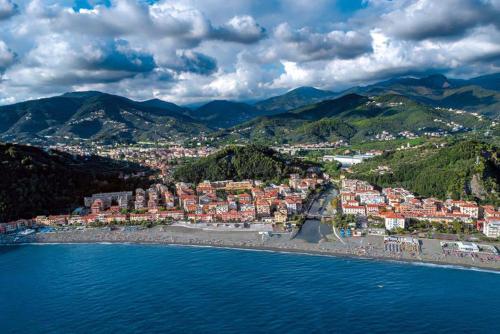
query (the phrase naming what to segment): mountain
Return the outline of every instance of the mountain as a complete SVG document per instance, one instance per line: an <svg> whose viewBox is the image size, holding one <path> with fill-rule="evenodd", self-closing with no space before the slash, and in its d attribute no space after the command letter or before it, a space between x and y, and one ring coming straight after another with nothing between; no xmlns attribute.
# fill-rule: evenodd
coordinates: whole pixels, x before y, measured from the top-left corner
<svg viewBox="0 0 500 334"><path fill-rule="evenodd" d="M21 218L30 218L42 214L54 214L69 213L71 209L83 204L83 197L93 193L134 189L139 185L143 185L140 179L130 178L126 181L119 177L119 173L130 173L140 171L145 171L145 169L136 165L98 157L79 157L56 151L44 150L35 147L20 145L0 143L0 174L9 176L0 178L0 222Z"/></svg>
<svg viewBox="0 0 500 334"><path fill-rule="evenodd" d="M500 119L500 73L469 79L470 80L451 79L439 74L429 76L422 78L395 78L364 87L357 87L349 89L345 92L365 94L369 95L400 94L411 98L424 104L435 106L458 109L462 109L471 112L475 112L494 119Z"/></svg>
<svg viewBox="0 0 500 334"><path fill-rule="evenodd" d="M491 74L478 77L467 80L468 84L478 86L485 89L491 90L500 91L500 73L494 73L496 74Z"/></svg>
<svg viewBox="0 0 500 334"><path fill-rule="evenodd" d="M372 97L368 97L356 94L348 94L335 99L324 101L277 115L260 117L218 134L221 140L227 142L251 141L263 144L304 143L313 143L343 139L353 142L359 142L376 139L385 133L395 136L404 131L409 131L419 135L427 132L446 131L450 133L459 133L465 130L474 128L481 129L491 125L490 121L473 115L425 105L404 96L395 94L389 94Z"/></svg>
<svg viewBox="0 0 500 334"><path fill-rule="evenodd" d="M255 106L260 110L267 111L265 112L270 115L288 111L310 104L334 97L339 94L329 91L321 90L311 87L299 87L284 94L267 99L256 103Z"/></svg>
<svg viewBox="0 0 500 334"><path fill-rule="evenodd" d="M164 110L170 112L175 113L181 115L185 114L188 110L173 103L164 101L159 99L152 99L141 102L138 102L140 105Z"/></svg>
<svg viewBox="0 0 500 334"><path fill-rule="evenodd" d="M353 167L353 177L366 180L381 187L403 187L412 191L421 196L430 197L476 200L485 203L500 205L500 159L498 147L475 141L456 141L444 147L430 144L408 150L394 151L369 160ZM386 166L386 171L382 173L377 172L380 165Z"/></svg>
<svg viewBox="0 0 500 334"><path fill-rule="evenodd" d="M302 174L312 165L296 160L290 159L269 148L255 145L247 146L229 146L207 157L199 159L193 162L180 167L174 172L174 178L179 181L194 183L198 183L204 180L218 181L227 180L236 180L255 179L267 181L279 182L288 177L290 173L297 173Z"/></svg>
<svg viewBox="0 0 500 334"><path fill-rule="evenodd" d="M234 126L264 114L256 108L248 104L223 100L215 100L203 105L196 109L189 111L185 114L211 127L218 128L226 128Z"/></svg>
<svg viewBox="0 0 500 334"><path fill-rule="evenodd" d="M157 100L138 102L119 96L98 92L97 91L67 93L60 96L28 101L6 106L0 106L0 139L7 141L15 141L45 144L49 142L62 140L66 141L77 140L98 140L104 142L128 142L144 140L152 140L160 138L169 139L176 139L198 134L209 130L205 125L183 114L184 109L169 103Z"/></svg>

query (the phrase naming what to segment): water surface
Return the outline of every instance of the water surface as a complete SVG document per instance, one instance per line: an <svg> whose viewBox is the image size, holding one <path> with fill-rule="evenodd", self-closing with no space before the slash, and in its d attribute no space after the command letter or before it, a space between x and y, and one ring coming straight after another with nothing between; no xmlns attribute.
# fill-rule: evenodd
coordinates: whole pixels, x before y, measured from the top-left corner
<svg viewBox="0 0 500 334"><path fill-rule="evenodd" d="M132 245L33 245L0 248L0 333L267 333L271 332L292 333L493 333L498 329L500 310L500 275L495 273L378 261L253 251L170 246Z"/></svg>

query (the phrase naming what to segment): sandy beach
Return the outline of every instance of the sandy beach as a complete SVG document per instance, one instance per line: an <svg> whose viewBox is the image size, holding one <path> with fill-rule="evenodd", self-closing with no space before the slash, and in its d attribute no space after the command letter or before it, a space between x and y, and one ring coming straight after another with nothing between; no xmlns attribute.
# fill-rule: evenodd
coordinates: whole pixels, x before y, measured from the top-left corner
<svg viewBox="0 0 500 334"><path fill-rule="evenodd" d="M281 233L270 236L254 231L218 231L176 226L157 226L149 229L126 228L122 227L112 230L105 228L88 228L81 230L73 229L48 233L37 233L16 240L12 236L0 238L0 244L25 243L136 243L170 244L219 247L305 253L338 256L343 256L411 262L418 262L479 268L500 271L500 257L496 256L487 260L469 255L464 256L444 255L441 248L439 240L427 239L422 239L421 253L392 253L384 250L383 236L370 236L345 239L341 241L332 236L325 237L318 242L308 242L295 237L295 233Z"/></svg>

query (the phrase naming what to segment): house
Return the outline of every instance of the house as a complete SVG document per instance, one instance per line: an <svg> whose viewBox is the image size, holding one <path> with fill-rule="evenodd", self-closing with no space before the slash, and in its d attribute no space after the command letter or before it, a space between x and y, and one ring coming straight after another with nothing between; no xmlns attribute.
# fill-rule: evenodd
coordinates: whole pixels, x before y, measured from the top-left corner
<svg viewBox="0 0 500 334"><path fill-rule="evenodd" d="M466 203L459 206L460 212L461 213L470 217L470 218L477 219L478 219L479 215L479 206L475 204L470 203Z"/></svg>
<svg viewBox="0 0 500 334"><path fill-rule="evenodd" d="M222 202L217 202L216 205L215 211L218 215L219 214L225 213L229 211L229 203L225 201L220 201Z"/></svg>
<svg viewBox="0 0 500 334"><path fill-rule="evenodd" d="M483 234L490 238L499 238L500 236L500 218L486 218L484 222L483 229Z"/></svg>
<svg viewBox="0 0 500 334"><path fill-rule="evenodd" d="M264 200L258 200L256 203L256 208L257 216L261 218L262 217L269 217L271 212L271 208L268 202Z"/></svg>
<svg viewBox="0 0 500 334"><path fill-rule="evenodd" d="M298 213L301 209L302 203L303 202L299 199L289 197L285 199L285 202L288 214L294 214Z"/></svg>
<svg viewBox="0 0 500 334"><path fill-rule="evenodd" d="M225 222L234 221L238 221L239 219L239 215L237 211L235 210L230 210L232 211L222 213L221 216L221 220Z"/></svg>
<svg viewBox="0 0 500 334"><path fill-rule="evenodd" d="M97 199L92 203L91 208L91 213L95 214L99 214L104 208L104 205L102 200L101 199Z"/></svg>
<svg viewBox="0 0 500 334"><path fill-rule="evenodd" d="M168 211L163 211L159 212L159 218L162 219L170 218L174 220L179 220L184 219L184 212L181 210L166 210Z"/></svg>
<svg viewBox="0 0 500 334"><path fill-rule="evenodd" d="M357 215L366 216L366 213L365 206L353 205L344 205L342 208L342 210L344 214Z"/></svg>
<svg viewBox="0 0 500 334"><path fill-rule="evenodd" d="M402 228L402 229L406 228L406 218L402 215L397 213L389 212L384 216L385 224L385 228L388 230L392 230L398 228Z"/></svg>
<svg viewBox="0 0 500 334"><path fill-rule="evenodd" d="M288 218L288 214L286 210L279 210L274 213L274 221L277 223L286 223Z"/></svg>

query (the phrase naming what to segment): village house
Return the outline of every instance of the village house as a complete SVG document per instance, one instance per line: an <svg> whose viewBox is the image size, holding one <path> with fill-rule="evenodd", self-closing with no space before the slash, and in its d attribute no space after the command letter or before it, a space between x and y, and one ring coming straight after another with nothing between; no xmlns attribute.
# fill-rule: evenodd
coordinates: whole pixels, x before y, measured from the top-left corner
<svg viewBox="0 0 500 334"><path fill-rule="evenodd" d="M395 229L398 228L405 229L407 220L406 219L403 215L397 213L389 212L388 213L384 215L384 218L385 228L390 231Z"/></svg>

